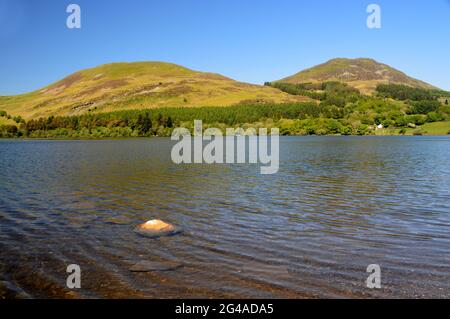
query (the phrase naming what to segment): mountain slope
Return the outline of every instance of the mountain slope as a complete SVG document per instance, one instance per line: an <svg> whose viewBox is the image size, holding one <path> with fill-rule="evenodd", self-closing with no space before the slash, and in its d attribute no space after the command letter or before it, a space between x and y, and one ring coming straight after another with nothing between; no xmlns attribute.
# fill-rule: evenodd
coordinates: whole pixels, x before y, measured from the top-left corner
<svg viewBox="0 0 450 319"><path fill-rule="evenodd" d="M246 101L258 101L289 102L307 99L303 97L294 97L272 88L238 82L217 74L199 72L173 64L161 62L138 62L134 63L116 63L103 65L98 67L77 72L64 79L35 92L16 96L0 97L0 110L4 110L13 115L20 115L28 119L53 115L71 115L94 111L113 111L127 109L136 109L178 106L194 107L199 106L227 106Z"/></svg>
<svg viewBox="0 0 450 319"><path fill-rule="evenodd" d="M402 72L395 69L389 66L370 59L363 58L355 59L338 58L308 69L278 81L276 82L282 82L298 84L299 83L316 82L337 81L344 82L360 90L364 93L369 93L373 92L378 84L385 84L390 83L408 85L414 87L430 89L437 89L431 85L408 76Z"/></svg>

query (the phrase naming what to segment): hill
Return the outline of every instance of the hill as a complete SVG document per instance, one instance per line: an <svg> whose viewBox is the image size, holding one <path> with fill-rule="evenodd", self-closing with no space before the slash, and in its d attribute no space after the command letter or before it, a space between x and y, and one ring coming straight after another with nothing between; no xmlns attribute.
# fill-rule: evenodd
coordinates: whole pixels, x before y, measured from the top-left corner
<svg viewBox="0 0 450 319"><path fill-rule="evenodd" d="M404 73L393 68L385 64L380 63L372 59L362 58L354 59L338 58L305 70L276 82L293 83L291 84L324 82L333 81L337 81L346 83L353 87L358 89L363 93L372 93L379 84L400 84L418 88L431 89L438 89L431 85L408 76Z"/></svg>
<svg viewBox="0 0 450 319"><path fill-rule="evenodd" d="M143 109L163 107L174 107L227 106L247 102L255 103L268 102L276 103L302 101L308 100L303 97L295 97L273 88L238 82L217 74L194 71L178 65L161 62L138 62L134 63L114 63L80 71L42 89L31 93L14 96L0 97L0 109L14 115L19 115L27 119L55 115L76 115L91 112L107 112L131 109Z"/></svg>

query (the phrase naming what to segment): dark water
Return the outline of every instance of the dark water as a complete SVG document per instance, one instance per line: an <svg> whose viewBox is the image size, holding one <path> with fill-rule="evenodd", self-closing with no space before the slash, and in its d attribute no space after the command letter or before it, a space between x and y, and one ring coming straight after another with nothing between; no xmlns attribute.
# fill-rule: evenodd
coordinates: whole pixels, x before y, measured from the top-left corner
<svg viewBox="0 0 450 319"><path fill-rule="evenodd" d="M307 297L429 297L450 298L450 137L352 137L289 137L281 139L280 173L268 176L259 175L259 165L173 165L170 160L171 142L167 139L96 141L0 141L0 297L79 297L96 298L143 297L147 298L200 297L302 298ZM146 238L133 231L136 225L155 217L182 227L184 232L174 237ZM131 272L128 268L142 261L183 263L183 267L171 271L140 273ZM82 268L82 289L74 292L66 288L66 266L77 263ZM382 289L374 290L366 288L366 269L369 264L380 264L382 273Z"/></svg>

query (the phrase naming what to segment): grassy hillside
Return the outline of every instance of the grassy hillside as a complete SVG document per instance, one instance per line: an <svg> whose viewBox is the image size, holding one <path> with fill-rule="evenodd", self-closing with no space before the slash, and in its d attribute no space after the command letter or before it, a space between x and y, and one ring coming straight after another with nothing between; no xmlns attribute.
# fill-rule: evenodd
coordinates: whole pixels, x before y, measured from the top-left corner
<svg viewBox="0 0 450 319"><path fill-rule="evenodd" d="M225 106L247 102L270 102L277 103L306 101L308 98L292 96L273 88L238 82L217 74L198 72L174 64L159 62L140 62L136 63L116 63L103 65L98 67L77 72L56 83L34 92L16 96L0 97L0 109L14 115L19 115L27 119L50 116L82 114L88 112L108 112L129 109L142 109L164 107L174 107Z"/></svg>
<svg viewBox="0 0 450 319"><path fill-rule="evenodd" d="M412 78L401 72L387 65L383 64L371 59L362 58L358 59L353 59L338 58L329 61L323 64L310 68L276 82L281 82L295 84L312 82L311 83L334 81L344 82L355 88L359 89L363 93L372 93L379 84L401 84L419 88L432 89L436 89L435 87L422 81Z"/></svg>

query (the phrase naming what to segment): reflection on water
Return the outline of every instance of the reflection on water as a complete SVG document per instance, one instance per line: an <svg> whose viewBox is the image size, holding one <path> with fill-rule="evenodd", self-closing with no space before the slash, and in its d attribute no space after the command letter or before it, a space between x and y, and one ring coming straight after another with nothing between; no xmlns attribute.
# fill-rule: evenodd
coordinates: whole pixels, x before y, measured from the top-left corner
<svg viewBox="0 0 450 319"><path fill-rule="evenodd" d="M76 297L99 298L249 297L253 298L356 297L450 297L450 139L419 137L285 137L280 142L280 172L275 175L259 175L259 165L173 165L170 159L171 141L163 138L103 141L0 141L0 297ZM182 227L184 232L174 237L146 238L133 231L136 225L155 217ZM180 263L184 266L171 271L131 272L130 267L141 262ZM82 290L72 291L65 288L67 264L80 264L82 271ZM369 290L365 285L368 264L380 264L382 271L382 290Z"/></svg>

